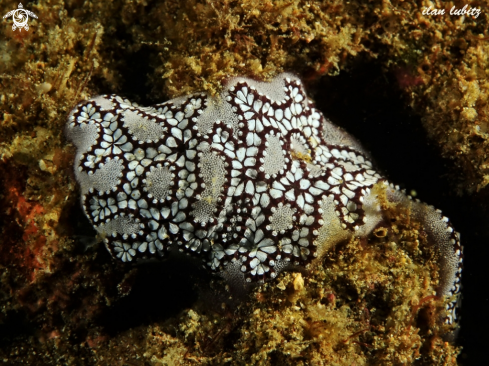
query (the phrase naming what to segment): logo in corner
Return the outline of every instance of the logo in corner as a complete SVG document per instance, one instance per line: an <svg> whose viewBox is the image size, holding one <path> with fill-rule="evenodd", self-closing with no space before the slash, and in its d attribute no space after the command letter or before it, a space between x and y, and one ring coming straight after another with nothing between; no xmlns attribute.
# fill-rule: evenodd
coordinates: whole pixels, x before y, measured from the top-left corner
<svg viewBox="0 0 489 366"><path fill-rule="evenodd" d="M7 18L11 16L12 16L13 22L12 30L14 31L18 28L20 32L21 31L23 27L27 32L29 29L29 27L27 23L30 16L37 19L37 15L30 11L24 9L22 4L20 3L19 2L18 8L7 13L3 18Z"/></svg>

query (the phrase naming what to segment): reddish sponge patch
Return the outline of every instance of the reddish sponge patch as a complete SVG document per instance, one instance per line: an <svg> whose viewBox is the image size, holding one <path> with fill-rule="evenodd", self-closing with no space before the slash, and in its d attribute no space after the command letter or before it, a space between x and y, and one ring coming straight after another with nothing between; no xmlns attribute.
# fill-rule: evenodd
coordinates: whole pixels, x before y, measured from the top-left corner
<svg viewBox="0 0 489 366"><path fill-rule="evenodd" d="M16 267L25 277L25 279L31 282L35 280L38 270L44 267L42 257L42 253L46 243L46 238L39 229L36 219L44 212L44 207L37 202L31 202L25 199L21 176L16 176L12 179L6 179L4 189L7 193L3 206L7 208L7 214L10 219L6 220L2 232L4 238L4 242L0 249L1 257L0 264L11 267Z"/></svg>

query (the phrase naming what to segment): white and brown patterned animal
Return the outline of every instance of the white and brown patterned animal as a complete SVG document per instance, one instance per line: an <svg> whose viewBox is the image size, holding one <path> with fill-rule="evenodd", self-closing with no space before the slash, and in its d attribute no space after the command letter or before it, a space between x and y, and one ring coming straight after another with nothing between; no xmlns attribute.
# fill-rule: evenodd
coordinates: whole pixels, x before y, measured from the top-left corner
<svg viewBox="0 0 489 366"><path fill-rule="evenodd" d="M412 215L423 223L431 243L441 251L441 273L438 295L454 295L460 292L462 252L458 235L440 212L426 205L411 200L377 173L363 148L353 138L325 119L308 98L299 79L291 74L281 74L268 83L241 77L229 79L218 97L201 93L175 99L150 107L141 107L115 95L99 96L78 105L70 114L66 134L78 148L75 163L76 176L81 188L81 201L86 214L114 257L126 262L162 256L171 248L200 256L209 268L227 277L249 282L274 278L282 270L292 266L308 266L314 259L339 242L353 236L365 237L382 220L382 214L377 196L370 191L375 184L383 186L389 201L411 206ZM457 298L449 306L448 323L453 323Z"/></svg>

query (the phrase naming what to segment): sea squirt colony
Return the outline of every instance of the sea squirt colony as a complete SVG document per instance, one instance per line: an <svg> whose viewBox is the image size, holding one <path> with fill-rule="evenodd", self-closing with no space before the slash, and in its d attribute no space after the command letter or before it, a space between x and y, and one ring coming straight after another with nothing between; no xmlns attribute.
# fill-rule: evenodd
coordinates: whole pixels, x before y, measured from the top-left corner
<svg viewBox="0 0 489 366"><path fill-rule="evenodd" d="M440 281L437 291L438 296L456 296L448 306L447 324L456 321L455 311L461 284L462 255L459 236L438 210L424 204L412 201L375 171L364 149L349 135L331 123L316 109L306 95L301 81L293 74L281 74L268 83L241 77L232 78L225 83L222 93L215 97L200 93L178 98L150 107L141 107L115 95L101 95L77 105L69 116L66 131L68 137L76 146L75 173L81 189L81 201L84 211L114 257L125 262L164 256L167 251L174 249L200 256L207 266L227 277L249 282L261 282L292 266L308 266L314 259L339 242L353 236L366 237L382 219L380 204L372 189L375 184L384 188L389 201L410 207L412 216L423 223L430 241L440 252Z"/></svg>

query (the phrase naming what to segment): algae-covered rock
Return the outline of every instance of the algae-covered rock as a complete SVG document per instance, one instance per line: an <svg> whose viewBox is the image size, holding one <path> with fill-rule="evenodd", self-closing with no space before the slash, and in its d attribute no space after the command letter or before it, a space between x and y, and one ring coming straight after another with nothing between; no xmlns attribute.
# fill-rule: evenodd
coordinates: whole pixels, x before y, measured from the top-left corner
<svg viewBox="0 0 489 366"><path fill-rule="evenodd" d="M115 1L93 2L43 0L23 5L39 17L29 20L29 30L12 30L12 18L4 19L0 25L0 166L1 178L0 301L0 359L7 363L92 365L101 364L360 364L455 364L459 348L441 337L449 330L437 320L445 301L435 297L438 268L437 253L429 251L424 230L395 207L386 207L386 221L366 239L352 239L327 253L312 271L286 273L243 296L226 292L224 283L194 274L117 265L95 241L79 207L78 191L72 171L75 149L62 137L69 111L79 102L101 93L119 93L154 103L202 90L216 95L223 80L238 74L268 80L284 70L294 72L309 85L316 85L321 76L343 73L358 61L373 59L387 72L395 74L401 92L422 118L426 133L445 157L455 160L450 174L454 189L471 195L487 207L487 96L488 12L483 10L478 17L448 15L449 6L441 2L398 2L242 1ZM162 296L177 307L162 315L151 296ZM445 16L422 15L427 6L448 10ZM142 279L156 281L164 290L155 295ZM15 1L2 1L1 10L5 13L18 7ZM134 301L133 290L142 301ZM202 292L192 288L194 282Z"/></svg>

